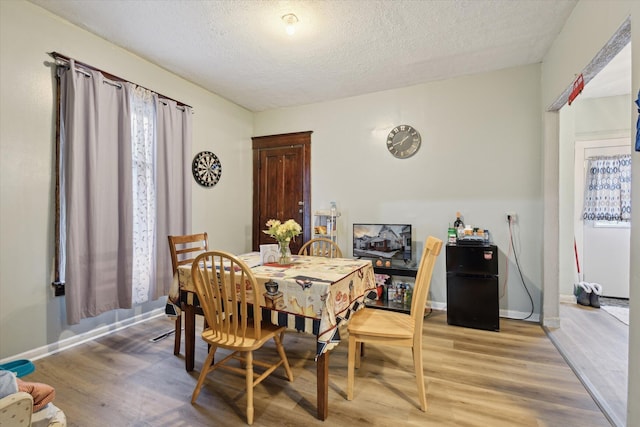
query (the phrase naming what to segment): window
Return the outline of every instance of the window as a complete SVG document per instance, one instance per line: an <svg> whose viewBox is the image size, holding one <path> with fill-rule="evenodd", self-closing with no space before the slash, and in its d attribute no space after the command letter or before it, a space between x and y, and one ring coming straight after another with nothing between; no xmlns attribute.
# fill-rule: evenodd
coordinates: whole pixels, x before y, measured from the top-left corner
<svg viewBox="0 0 640 427"><path fill-rule="evenodd" d="M159 100L160 96L132 83L107 78L102 72L69 59L68 64L58 70L60 89L60 136L58 156L59 202L59 251L56 281L64 283L68 324L74 324L86 317L92 317L109 310L124 308L166 295L171 284L172 272L166 236L170 234L186 234L190 232L191 198L189 181L191 142L191 108L169 100Z"/></svg>
<svg viewBox="0 0 640 427"><path fill-rule="evenodd" d="M590 222L608 223L629 222L631 218L631 154L603 156L588 158L587 176L585 182L585 187L583 219Z"/></svg>

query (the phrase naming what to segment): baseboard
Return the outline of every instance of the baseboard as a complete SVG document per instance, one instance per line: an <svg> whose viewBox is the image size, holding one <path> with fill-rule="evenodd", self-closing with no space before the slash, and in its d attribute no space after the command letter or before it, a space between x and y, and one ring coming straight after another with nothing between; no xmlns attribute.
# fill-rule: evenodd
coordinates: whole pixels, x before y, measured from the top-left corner
<svg viewBox="0 0 640 427"><path fill-rule="evenodd" d="M162 307L112 324L103 326L81 334L68 338L0 360L0 364L6 363L13 360L21 359L36 360L65 350L84 343L121 330L139 323L147 321L161 316L165 316L164 307ZM534 322L540 322L539 314L535 313L527 319L528 313L510 310L500 310L500 317L518 320L524 320ZM435 310L439 310L446 311L447 303L430 301L428 305Z"/></svg>
<svg viewBox="0 0 640 427"><path fill-rule="evenodd" d="M430 301L427 305L429 307L434 310L437 310L446 311L446 310L447 305L445 304L447 303Z"/></svg>
<svg viewBox="0 0 640 427"><path fill-rule="evenodd" d="M538 323L540 322L540 316L538 313L534 313L529 317L530 312L523 312L511 310L502 310L502 308L499 312L499 316L502 318L508 318L514 320L523 320ZM429 301L428 306L435 310L439 310L446 311L447 307L447 304L443 302L439 302Z"/></svg>
<svg viewBox="0 0 640 427"><path fill-rule="evenodd" d="M542 326L549 329L555 329L560 328L560 317L551 317L545 316L542 322Z"/></svg>
<svg viewBox="0 0 640 427"><path fill-rule="evenodd" d="M512 310L505 310L501 309L498 315L502 318L506 318L514 320L522 320L536 323L540 323L540 315L537 313L524 312Z"/></svg>
<svg viewBox="0 0 640 427"><path fill-rule="evenodd" d="M76 335L50 344L0 360L0 365L13 360L24 359L33 361L68 349L84 343L113 333L137 324L165 315L164 306L112 324L106 325L81 334Z"/></svg>
<svg viewBox="0 0 640 427"><path fill-rule="evenodd" d="M561 294L559 296L559 302L562 303L576 303L577 301L576 296L572 294L571 295Z"/></svg>

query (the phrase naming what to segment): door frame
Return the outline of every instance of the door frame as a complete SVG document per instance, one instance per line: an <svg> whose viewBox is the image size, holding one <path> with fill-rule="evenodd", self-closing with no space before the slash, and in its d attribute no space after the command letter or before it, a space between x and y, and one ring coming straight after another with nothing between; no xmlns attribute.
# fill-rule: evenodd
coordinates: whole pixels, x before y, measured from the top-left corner
<svg viewBox="0 0 640 427"><path fill-rule="evenodd" d="M302 196L303 222L301 225L303 229L303 241L309 240L311 236L310 232L311 228L311 183L310 174L311 152L311 137L312 131L305 131L292 133L252 137L253 165L253 194L252 247L254 251L259 250L258 244L261 231L258 208L259 204L259 197L258 192L260 175L257 167L260 161L260 150L267 149L301 146L303 150L303 192Z"/></svg>

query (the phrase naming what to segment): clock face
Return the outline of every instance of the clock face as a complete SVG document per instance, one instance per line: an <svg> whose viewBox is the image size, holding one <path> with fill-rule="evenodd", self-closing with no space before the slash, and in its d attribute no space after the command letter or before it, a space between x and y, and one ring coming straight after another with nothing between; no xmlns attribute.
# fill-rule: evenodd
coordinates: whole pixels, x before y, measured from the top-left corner
<svg viewBox="0 0 640 427"><path fill-rule="evenodd" d="M192 164L192 170L193 176L197 183L205 187L212 187L217 184L221 177L222 170L221 163L217 156L211 152L207 151L203 151L195 155Z"/></svg>
<svg viewBox="0 0 640 427"><path fill-rule="evenodd" d="M396 157L403 159L413 156L418 150L421 144L421 137L417 130L415 130L412 126L406 125L401 125L392 129L389 134L386 142L389 152Z"/></svg>

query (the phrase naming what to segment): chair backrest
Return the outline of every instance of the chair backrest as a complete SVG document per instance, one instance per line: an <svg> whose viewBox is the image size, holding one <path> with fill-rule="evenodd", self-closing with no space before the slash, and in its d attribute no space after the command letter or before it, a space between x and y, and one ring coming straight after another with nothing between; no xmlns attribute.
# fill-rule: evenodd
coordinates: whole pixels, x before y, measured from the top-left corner
<svg viewBox="0 0 640 427"><path fill-rule="evenodd" d="M342 258L342 253L338 245L333 240L325 238L316 238L308 241L300 248L298 255L319 256L329 258Z"/></svg>
<svg viewBox="0 0 640 427"><path fill-rule="evenodd" d="M31 425L33 409L33 398L30 393L22 392L18 392L7 395L0 400L0 425L4 426L5 425L15 427L30 427Z"/></svg>
<svg viewBox="0 0 640 427"><path fill-rule="evenodd" d="M415 333L421 335L426 301L431 283L431 279L436 260L441 251L443 241L430 235L426 241L417 274L412 298L411 313L411 317L415 324Z"/></svg>
<svg viewBox="0 0 640 427"><path fill-rule="evenodd" d="M173 273L175 274L180 265L192 264L195 258L198 254L208 250L208 237L206 232L202 233L188 235L168 236L169 248L170 248Z"/></svg>
<svg viewBox="0 0 640 427"><path fill-rule="evenodd" d="M259 301L259 291L256 279L251 270L245 263L234 255L227 252L214 250L205 252L197 256L192 264L192 278L201 307L208 325L217 337L226 337L229 345L241 345L247 335L248 326L252 324L255 331L253 338L259 339L261 335L261 310L257 304L253 311L253 301Z"/></svg>

